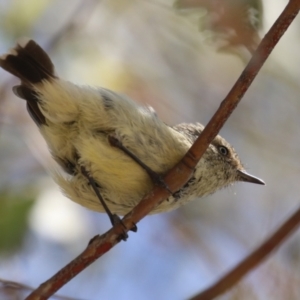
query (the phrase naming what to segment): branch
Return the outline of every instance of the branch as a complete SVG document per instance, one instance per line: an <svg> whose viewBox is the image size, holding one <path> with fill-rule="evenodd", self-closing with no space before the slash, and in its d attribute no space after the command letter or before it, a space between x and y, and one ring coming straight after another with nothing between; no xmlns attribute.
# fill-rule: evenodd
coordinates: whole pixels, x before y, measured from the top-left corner
<svg viewBox="0 0 300 300"><path fill-rule="evenodd" d="M227 290L231 288L246 274L260 263L276 248L299 226L300 222L300 208L277 230L277 231L258 248L234 268L220 279L220 280L206 290L202 292L189 300L206 300L213 299L218 296L222 294Z"/></svg>
<svg viewBox="0 0 300 300"><path fill-rule="evenodd" d="M275 233L256 250L247 257L233 269L213 285L206 290L189 300L206 300L213 299L222 294L227 290L231 288L244 276L251 270L253 269L260 263L275 249L300 225L300 207ZM290 0L286 7L263 40L257 51L258 52L264 49L271 51L272 49L289 26L299 12L300 8L300 0ZM275 35L273 40L274 44L265 42L269 39L272 43L273 31Z"/></svg>
<svg viewBox="0 0 300 300"><path fill-rule="evenodd" d="M217 111L194 144L181 161L164 176L164 181L172 191L177 191L188 181L196 165L207 148L231 114L245 93L273 49L279 40L291 23L299 11L300 4L300 0L291 0L283 12L265 37L247 66ZM76 258L51 278L40 286L31 294L26 299L28 300L47 299L65 284L93 262L120 242L120 237L125 230L127 232L153 209L165 200L169 195L167 191L159 186L155 186L153 190L139 202L137 206L122 219L123 224L118 224L103 235L94 237L85 250Z"/></svg>

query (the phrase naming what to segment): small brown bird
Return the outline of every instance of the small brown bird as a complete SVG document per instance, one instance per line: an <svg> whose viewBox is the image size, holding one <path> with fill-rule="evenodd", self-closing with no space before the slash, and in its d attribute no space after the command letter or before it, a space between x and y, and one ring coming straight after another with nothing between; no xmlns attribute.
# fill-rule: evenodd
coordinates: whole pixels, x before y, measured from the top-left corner
<svg viewBox="0 0 300 300"><path fill-rule="evenodd" d="M105 203L113 213L123 215L129 212L153 187L153 180L164 174L182 158L203 129L202 124L181 124L171 127L160 120L152 108L139 105L124 95L102 88L95 88L77 85L61 79L55 74L54 67L49 57L37 43L28 39L21 39L16 46L0 58L0 66L21 80L21 84L13 88L14 94L27 101L27 110L46 141L53 157L65 172L53 175L55 180L70 199L92 210L105 212ZM173 210L195 198L205 196L236 181L244 181L264 185L263 181L247 173L233 148L220 136L216 136L197 165L191 178L182 189L174 193L150 213L158 213ZM104 202L100 203L100 197Z"/></svg>

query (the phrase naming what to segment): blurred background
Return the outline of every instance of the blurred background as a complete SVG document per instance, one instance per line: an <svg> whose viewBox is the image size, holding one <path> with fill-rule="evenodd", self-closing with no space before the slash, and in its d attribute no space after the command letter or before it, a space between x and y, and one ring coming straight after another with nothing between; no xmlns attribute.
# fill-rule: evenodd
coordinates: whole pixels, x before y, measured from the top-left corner
<svg viewBox="0 0 300 300"><path fill-rule="evenodd" d="M0 0L0 53L5 53L22 36L32 37L49 53L60 76L76 83L102 86L128 95L140 103L151 105L165 122L172 125L182 122L196 122L207 123L240 74L250 57L249 50L274 22L288 1L228 0L151 1L147 0L53 0ZM220 133L235 147L247 170L266 181L266 186L238 183L211 196L193 202L173 212L146 217L138 225L138 233L129 233L129 240L117 246L61 289L58 294L77 299L187 299L210 285L253 250L299 206L300 140L299 64L300 22L299 16L281 40L234 113ZM87 210L65 198L51 178L50 173L56 167L38 130L26 112L25 102L13 95L11 88L19 82L1 69L0 74L0 299L23 299L28 292L26 288L7 282L12 281L34 288L49 278L82 251L92 237L110 228L108 216ZM277 252L233 289L218 299L300 299L300 235L297 231Z"/></svg>

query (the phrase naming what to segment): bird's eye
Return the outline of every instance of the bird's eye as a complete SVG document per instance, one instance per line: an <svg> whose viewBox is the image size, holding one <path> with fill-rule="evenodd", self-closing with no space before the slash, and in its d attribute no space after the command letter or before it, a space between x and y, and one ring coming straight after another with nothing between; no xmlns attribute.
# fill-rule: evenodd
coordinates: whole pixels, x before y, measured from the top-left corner
<svg viewBox="0 0 300 300"><path fill-rule="evenodd" d="M219 146L218 149L220 154L224 156L227 156L229 153L229 151L227 147L223 146Z"/></svg>

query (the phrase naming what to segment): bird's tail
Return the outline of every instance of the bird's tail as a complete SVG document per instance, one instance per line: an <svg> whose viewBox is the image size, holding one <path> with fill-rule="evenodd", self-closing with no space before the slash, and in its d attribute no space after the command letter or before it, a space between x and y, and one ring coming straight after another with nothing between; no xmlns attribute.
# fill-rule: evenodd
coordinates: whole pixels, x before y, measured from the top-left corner
<svg viewBox="0 0 300 300"><path fill-rule="evenodd" d="M36 43L34 41L27 38L21 38L17 44L14 48L10 49L8 53L0 56L0 66L7 71L12 74L19 78L23 83L28 85L37 83L43 80L48 79L55 77L54 72L54 67L49 57L45 51Z"/></svg>
<svg viewBox="0 0 300 300"><path fill-rule="evenodd" d="M45 118L39 109L37 96L33 88L34 85L45 80L50 80L51 78L55 78L54 67L47 53L36 43L34 41L27 38L22 38L14 48L10 49L8 53L0 56L0 67L17 77L21 80L21 85L14 87L13 92L19 97L27 101L27 108L29 113L38 126L45 124Z"/></svg>

